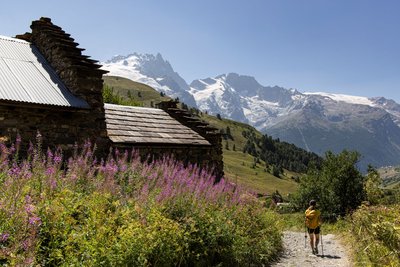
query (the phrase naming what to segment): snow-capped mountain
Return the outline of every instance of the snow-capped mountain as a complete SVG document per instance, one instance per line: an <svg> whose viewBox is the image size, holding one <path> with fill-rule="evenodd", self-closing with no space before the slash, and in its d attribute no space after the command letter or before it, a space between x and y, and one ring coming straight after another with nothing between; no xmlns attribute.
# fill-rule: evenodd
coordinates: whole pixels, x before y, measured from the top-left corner
<svg viewBox="0 0 400 267"><path fill-rule="evenodd" d="M362 157L360 165L364 170L368 163L378 167L390 165L396 165L400 163L400 105L394 101L381 97L367 98L367 97L325 93L302 93L293 89L287 89L277 86L262 86L254 77L230 73L211 78L195 80L189 86L160 54L156 55L131 54L127 56L118 56L109 61L103 63L103 69L110 71L108 75L121 76L136 81L144 83L172 97L178 97L182 102L214 115L219 114L223 117L250 124L259 130L287 142L322 155L328 150L338 153L344 149L360 151Z"/></svg>
<svg viewBox="0 0 400 267"><path fill-rule="evenodd" d="M313 152L323 155L325 151L330 150L337 153L345 149L359 151L363 157L359 166L365 168L368 163L378 167L386 165L398 164L400 160L400 105L393 101L381 97L371 98L339 94L317 93L304 93L279 87L262 86L252 77L230 73L230 74L200 80L196 80L191 83L191 92L194 96L199 108L213 114L219 114L224 117L248 123L254 126L263 132Z"/></svg>
<svg viewBox="0 0 400 267"><path fill-rule="evenodd" d="M277 86L271 87L265 87L261 85L252 77L240 75L233 73L225 75L221 75L214 78L210 78L192 81L190 88L199 108L207 111L212 114L219 114L224 117L239 121L248 123L263 131L286 114L292 113L300 110L306 98L306 96L295 90L288 90Z"/></svg>
<svg viewBox="0 0 400 267"><path fill-rule="evenodd" d="M173 98L178 98L183 102L193 107L197 107L194 98L189 92L189 87L183 78L176 72L173 69L169 62L164 60L159 52L156 56L149 54L141 54L135 53L127 56L116 56L106 62L100 63L104 66L101 68L110 72L107 75L124 77L129 79L149 85L158 91L163 92L167 95Z"/></svg>

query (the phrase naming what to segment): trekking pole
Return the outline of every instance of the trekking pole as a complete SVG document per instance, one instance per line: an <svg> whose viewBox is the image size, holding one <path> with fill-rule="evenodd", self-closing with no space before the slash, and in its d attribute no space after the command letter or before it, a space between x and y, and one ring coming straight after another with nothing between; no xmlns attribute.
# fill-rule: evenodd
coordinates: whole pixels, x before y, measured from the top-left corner
<svg viewBox="0 0 400 267"><path fill-rule="evenodd" d="M324 257L323 243L322 236L322 228L320 231L321 246L322 253L322 257Z"/></svg>
<svg viewBox="0 0 400 267"><path fill-rule="evenodd" d="M307 243L306 245L307 241L307 233L306 228L307 230L306 224L304 224L304 229L305 229L304 233L305 243L305 248L307 247Z"/></svg>

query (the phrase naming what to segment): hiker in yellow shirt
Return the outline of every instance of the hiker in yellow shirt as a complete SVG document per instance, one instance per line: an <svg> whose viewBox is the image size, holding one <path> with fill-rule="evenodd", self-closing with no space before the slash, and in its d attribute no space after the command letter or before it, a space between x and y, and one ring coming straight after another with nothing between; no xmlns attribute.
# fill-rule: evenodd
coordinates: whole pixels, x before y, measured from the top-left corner
<svg viewBox="0 0 400 267"><path fill-rule="evenodd" d="M321 220L321 213L320 211L316 209L316 201L312 199L309 203L309 207L305 212L305 222L309 235L310 239L310 243L312 250L313 254L318 254L318 249L319 239Z"/></svg>

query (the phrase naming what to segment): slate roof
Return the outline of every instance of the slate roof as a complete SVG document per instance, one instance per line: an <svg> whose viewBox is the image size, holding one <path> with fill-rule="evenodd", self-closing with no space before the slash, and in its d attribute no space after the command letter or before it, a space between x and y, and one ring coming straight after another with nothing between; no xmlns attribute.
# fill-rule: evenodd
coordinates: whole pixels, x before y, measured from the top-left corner
<svg viewBox="0 0 400 267"><path fill-rule="evenodd" d="M49 64L40 53L36 47L27 41L3 36L0 35L0 100L16 102L21 102L68 107L85 108L90 108L86 101L72 94L67 88Z"/></svg>
<svg viewBox="0 0 400 267"><path fill-rule="evenodd" d="M124 106L109 104L104 104L108 137L115 143L130 143L145 144L149 143L156 144L195 145L211 145L207 140L191 129L181 124L176 120L171 117L168 113L160 109L138 107Z"/></svg>

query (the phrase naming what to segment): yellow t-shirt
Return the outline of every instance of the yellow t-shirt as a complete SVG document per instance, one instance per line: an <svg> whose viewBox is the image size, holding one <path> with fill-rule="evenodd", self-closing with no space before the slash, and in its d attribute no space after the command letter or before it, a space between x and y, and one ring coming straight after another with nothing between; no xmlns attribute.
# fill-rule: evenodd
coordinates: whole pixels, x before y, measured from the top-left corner
<svg viewBox="0 0 400 267"><path fill-rule="evenodd" d="M306 222L306 226L311 229L314 229L318 227L320 223L320 216L321 214L319 210L313 209L308 208L305 212Z"/></svg>

